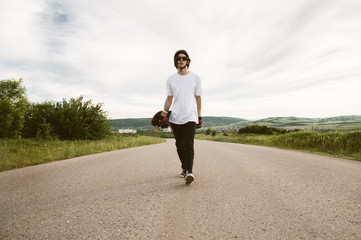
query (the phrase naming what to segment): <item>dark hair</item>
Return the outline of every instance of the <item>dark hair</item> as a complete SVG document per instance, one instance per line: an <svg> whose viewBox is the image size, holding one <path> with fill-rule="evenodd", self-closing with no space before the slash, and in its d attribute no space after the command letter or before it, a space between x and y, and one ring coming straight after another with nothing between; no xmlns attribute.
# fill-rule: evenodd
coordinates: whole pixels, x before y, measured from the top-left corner
<svg viewBox="0 0 361 240"><path fill-rule="evenodd" d="M174 58L174 65L177 69L177 62L176 57L177 59L178 55L182 53L186 55L188 59L187 62L186 66L188 67L186 68L189 68L190 60L192 59L190 59L188 54L186 50L179 50L175 53Z"/></svg>

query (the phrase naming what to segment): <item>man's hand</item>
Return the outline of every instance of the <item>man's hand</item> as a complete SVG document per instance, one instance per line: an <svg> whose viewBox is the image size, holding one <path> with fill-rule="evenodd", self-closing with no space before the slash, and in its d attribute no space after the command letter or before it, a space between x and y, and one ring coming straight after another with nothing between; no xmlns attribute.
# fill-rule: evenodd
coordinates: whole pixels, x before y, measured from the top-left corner
<svg viewBox="0 0 361 240"><path fill-rule="evenodd" d="M203 127L202 126L202 117L198 117L198 124L196 124L196 129Z"/></svg>

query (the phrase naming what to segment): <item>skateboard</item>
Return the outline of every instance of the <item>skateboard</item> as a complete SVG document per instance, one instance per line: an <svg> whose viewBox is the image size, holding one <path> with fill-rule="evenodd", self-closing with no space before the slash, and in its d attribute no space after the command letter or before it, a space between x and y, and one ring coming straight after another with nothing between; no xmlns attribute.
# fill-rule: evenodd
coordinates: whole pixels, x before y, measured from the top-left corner
<svg viewBox="0 0 361 240"><path fill-rule="evenodd" d="M169 117L171 113L171 111L158 111L153 117L151 121L151 125L155 127L154 130L154 131L159 132L160 130L160 128L168 128L170 125L169 121Z"/></svg>

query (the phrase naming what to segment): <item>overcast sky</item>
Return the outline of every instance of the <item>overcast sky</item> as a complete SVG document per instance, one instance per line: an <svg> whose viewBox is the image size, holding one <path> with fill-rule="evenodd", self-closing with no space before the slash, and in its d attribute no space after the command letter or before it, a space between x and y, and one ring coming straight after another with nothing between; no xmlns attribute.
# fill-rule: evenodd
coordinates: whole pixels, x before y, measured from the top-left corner
<svg viewBox="0 0 361 240"><path fill-rule="evenodd" d="M0 80L23 78L29 100L33 102L48 100L59 101L84 95L85 100L92 99L93 103L103 103L109 118L152 117L155 112L164 108L166 78L176 71L173 64L173 54L180 49L186 49L192 61L189 69L201 76L203 91L203 116L227 116L254 119L286 116L309 117L326 117L361 114L361 0L355 0L246 0L185 0L181 1L159 0L74 0L64 1L48 0L13 0L0 2Z"/></svg>

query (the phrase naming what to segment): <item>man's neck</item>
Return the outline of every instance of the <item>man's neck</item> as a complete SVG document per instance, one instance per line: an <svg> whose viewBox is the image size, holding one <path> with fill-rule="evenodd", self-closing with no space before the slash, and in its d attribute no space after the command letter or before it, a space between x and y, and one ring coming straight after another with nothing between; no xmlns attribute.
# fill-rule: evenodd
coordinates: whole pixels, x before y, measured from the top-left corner
<svg viewBox="0 0 361 240"><path fill-rule="evenodd" d="M182 69L178 68L178 74L181 75L185 75L189 73L189 69L187 67Z"/></svg>

